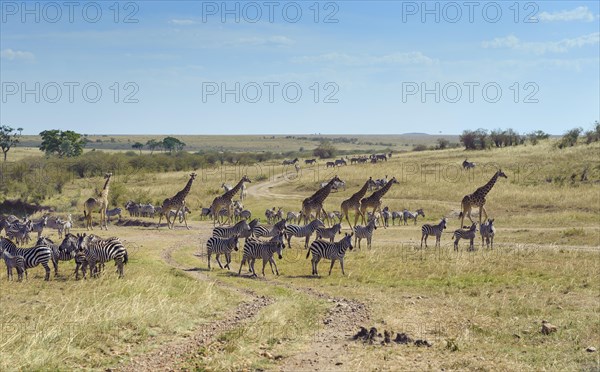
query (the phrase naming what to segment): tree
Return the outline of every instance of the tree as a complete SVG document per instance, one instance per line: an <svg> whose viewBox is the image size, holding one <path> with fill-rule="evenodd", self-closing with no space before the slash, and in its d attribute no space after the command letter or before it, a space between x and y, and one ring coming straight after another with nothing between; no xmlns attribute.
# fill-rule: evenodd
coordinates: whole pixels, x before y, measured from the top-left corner
<svg viewBox="0 0 600 372"><path fill-rule="evenodd" d="M75 157L81 155L83 152L83 148L87 142L80 134L69 130L65 131L57 130L47 130L40 133L42 138L42 142L39 148L47 154L45 155L50 155L54 154L60 157Z"/></svg>
<svg viewBox="0 0 600 372"><path fill-rule="evenodd" d="M7 154L11 148L15 146L19 143L19 139L21 136L22 128L18 128L15 130L14 128L4 125L0 126L0 147L3 153L5 163L7 159Z"/></svg>
<svg viewBox="0 0 600 372"><path fill-rule="evenodd" d="M319 146L313 150L313 155L318 157L322 159L327 158L331 158L335 156L337 152L337 149L328 141L322 141Z"/></svg>
<svg viewBox="0 0 600 372"><path fill-rule="evenodd" d="M157 148L159 148L162 146L162 142L160 142L154 139L150 139L152 140L147 141L146 145L150 150L152 155L153 151Z"/></svg>
<svg viewBox="0 0 600 372"><path fill-rule="evenodd" d="M135 142L132 146L132 148L140 150L139 151L141 156L141 152L144 146L144 144L140 142Z"/></svg>
<svg viewBox="0 0 600 372"><path fill-rule="evenodd" d="M450 144L449 140L448 140L444 138L438 138L437 141L437 149L443 150L444 149L448 148Z"/></svg>
<svg viewBox="0 0 600 372"><path fill-rule="evenodd" d="M561 140L558 144L558 148L571 147L575 145L576 145L577 141L583 130L582 128L578 127L579 128L574 128L566 132L563 136Z"/></svg>
<svg viewBox="0 0 600 372"><path fill-rule="evenodd" d="M536 145L537 145L540 140L544 140L549 138L549 134L548 134L541 130L536 130L538 131L534 131L527 134L527 137L531 144L535 146Z"/></svg>
<svg viewBox="0 0 600 372"><path fill-rule="evenodd" d="M464 130L462 134L459 137L460 142L464 145L466 150L473 150L477 149L476 142L476 135L474 131L468 130Z"/></svg>
<svg viewBox="0 0 600 372"><path fill-rule="evenodd" d="M174 151L181 151L186 145L185 143L174 137L167 137L163 139L162 144L165 150L167 150L171 153Z"/></svg>
<svg viewBox="0 0 600 372"><path fill-rule="evenodd" d="M600 141L600 122L596 121L594 124L594 128L592 130L588 131L585 132L586 142L586 144L589 144L593 142L597 142Z"/></svg>

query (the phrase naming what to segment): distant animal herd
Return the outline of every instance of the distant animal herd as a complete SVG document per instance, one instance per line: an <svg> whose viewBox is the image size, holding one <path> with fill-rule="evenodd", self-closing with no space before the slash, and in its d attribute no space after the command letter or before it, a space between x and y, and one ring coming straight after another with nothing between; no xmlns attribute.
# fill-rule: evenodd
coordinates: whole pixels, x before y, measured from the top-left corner
<svg viewBox="0 0 600 372"><path fill-rule="evenodd" d="M239 250L239 240L244 239L239 275L246 263L252 276L257 276L254 265L257 259L263 260L262 275L268 263L273 274L280 275L274 257L282 258L284 247L292 248L292 238L303 238L308 259L312 254L312 275L318 275L318 263L323 259L330 260L330 275L335 262L339 260L343 276L345 253L357 246L360 250L363 239L371 249L374 232L379 227L387 228L397 223L407 225L411 219L416 226L419 216L425 218L424 209L395 211L383 205L382 198L398 180L386 177L379 179L368 178L360 189L342 202L339 210L326 212L324 202L332 191L346 190L346 183L337 176L320 184L318 190L303 200L298 211L285 211L280 207L273 207L265 210L266 225L261 224L259 217L252 219L252 212L242 206L247 194L246 183L253 182L245 175L233 186L223 183L224 194L215 197L209 208L201 208L200 219L208 218L213 221L212 235L206 243L207 263L210 270L213 254L220 268L230 269L232 252ZM119 237L101 238L97 235L84 233L72 234L73 222L70 213L65 220L54 216L44 216L39 221L21 220L14 215L0 216L0 234L4 230L6 237L0 237L0 253L6 265L8 278L12 280L12 268L16 269L20 281L28 269L41 265L45 271L45 280L50 280L50 262L57 276L59 262L74 260L76 264L75 277L87 277L88 269L91 277L98 276L107 261L114 261L120 278L124 276L124 266L128 261L127 249ZM483 245L492 248L495 234L494 219L489 219L485 207L486 197L499 178L508 178L502 170L498 170L488 182L461 200L460 227L453 232L454 247L457 251L460 239L469 240L469 250L474 250L474 241L479 230ZM168 228L172 230L177 219L188 228L186 216L192 212L186 205L186 198L196 177L192 172L184 188L158 206L129 201L123 206L131 217L159 218L158 229L164 216ZM87 199L84 204L84 221L87 230L93 230L92 213L100 212L100 229L107 229L111 217L122 218L122 208L107 209L111 173L106 173L103 189L97 196ZM444 216L438 224L424 224L421 228L421 249L430 235L436 238L435 246L439 248L442 235L447 226L448 219ZM386 161L392 153L351 158L350 163ZM56 229L61 243L57 244L43 234L44 228ZM344 218L350 229L339 241L335 241L336 235L341 234ZM18 248L31 243L30 233L37 233L37 242L32 248ZM471 213L474 207L479 208L479 224L472 220ZM461 164L465 170L473 169L476 165L466 160ZM344 158L332 162L335 167L347 165ZM298 165L299 159L283 161L284 165ZM472 222L471 227L463 226L465 216ZM317 159L306 159L304 164L315 164ZM354 216L354 224L350 219L351 212ZM219 259L225 255L225 264ZM239 201L234 199L239 193ZM365 198L367 192L373 193Z"/></svg>

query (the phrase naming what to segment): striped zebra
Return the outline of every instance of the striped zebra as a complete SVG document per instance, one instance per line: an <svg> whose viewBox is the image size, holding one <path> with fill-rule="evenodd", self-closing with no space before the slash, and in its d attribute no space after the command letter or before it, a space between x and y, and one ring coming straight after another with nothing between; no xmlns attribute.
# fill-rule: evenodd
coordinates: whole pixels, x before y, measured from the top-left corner
<svg viewBox="0 0 600 372"><path fill-rule="evenodd" d="M310 238L317 228L325 226L322 221L317 218L306 225L302 226L291 224L286 226L285 231L285 236L289 247L291 248L291 237L305 237L305 248L308 248Z"/></svg>
<svg viewBox="0 0 600 372"><path fill-rule="evenodd" d="M41 237L44 227L47 225L48 219L47 215L40 220L41 221L33 222L31 226L31 231L33 232L37 232L38 238L38 239Z"/></svg>
<svg viewBox="0 0 600 372"><path fill-rule="evenodd" d="M25 263L25 269L33 268L41 264L45 271L45 280L48 281L50 277L50 268L48 264L51 259L52 253L50 248L42 245L31 248L24 249L22 248L17 248L15 244L10 240L6 238L0 238L0 253L7 252L13 256L23 256Z"/></svg>
<svg viewBox="0 0 600 372"><path fill-rule="evenodd" d="M58 248L59 260L66 261L74 258L76 265L74 274L77 281L79 278L79 271L81 271L84 279L86 278L86 271L88 266L88 262L86 256L84 252L79 251L79 240L78 236L68 233L65 237L61 243ZM100 269L102 270L104 264L100 264Z"/></svg>
<svg viewBox="0 0 600 372"><path fill-rule="evenodd" d="M399 211L393 211L391 212L392 218L392 224L395 225L395 220L398 219L400 225L400 223L403 219L403 212Z"/></svg>
<svg viewBox="0 0 600 372"><path fill-rule="evenodd" d="M121 208L116 208L112 209L106 210L106 213L107 221L110 222L110 218L116 216L118 216L118 220L122 219L121 218L122 210Z"/></svg>
<svg viewBox="0 0 600 372"><path fill-rule="evenodd" d="M216 255L216 260L222 270L223 267L219 259L220 255L224 254L226 258L226 263L225 268L230 269L231 257L231 253L233 250L238 251L238 235L228 238L210 237L207 242L208 269L211 270L211 255L214 254Z"/></svg>
<svg viewBox="0 0 600 372"><path fill-rule="evenodd" d="M298 212L289 211L287 214L286 219L288 222L299 223L301 216L301 212L302 211Z"/></svg>
<svg viewBox="0 0 600 372"><path fill-rule="evenodd" d="M230 238L235 236L239 237L243 237L250 236L251 230L246 220L243 220L230 227L219 226L214 228L211 236L221 238Z"/></svg>
<svg viewBox="0 0 600 372"><path fill-rule="evenodd" d="M389 227L389 221L392 216L392 214L390 211L388 206L384 207L381 213L381 214L383 221L384 227Z"/></svg>
<svg viewBox="0 0 600 372"><path fill-rule="evenodd" d="M128 261L128 254L126 249L120 240L116 238L103 239L93 235L87 236L84 232L83 236L78 234L78 250L84 253L87 260L91 276L97 276L98 274L97 263L104 263L114 259L120 279L124 276L123 267Z"/></svg>
<svg viewBox="0 0 600 372"><path fill-rule="evenodd" d="M367 239L367 248L371 248L371 243L374 229L377 229L376 223L376 219L371 219L367 225L365 226L358 225L354 227L355 239L355 244L360 250L360 243L362 239Z"/></svg>
<svg viewBox="0 0 600 372"><path fill-rule="evenodd" d="M255 227L252 232L252 235L257 238L264 237L273 237L277 236L285 231L287 224L286 220L281 220L273 225L271 228L264 226L260 225Z"/></svg>
<svg viewBox="0 0 600 372"><path fill-rule="evenodd" d="M3 258L7 267L7 274L8 280L13 280L13 275L12 270L14 267L17 271L18 277L18 281L22 281L24 272L27 277L27 273L25 269L25 260L23 256L19 255L11 255L9 252L5 251L2 254L2 258Z"/></svg>
<svg viewBox="0 0 600 372"><path fill-rule="evenodd" d="M470 242L469 251L474 251L474 239L476 235L477 229L477 224L473 223L469 229L459 229L455 230L453 234L454 244L454 250L458 252L458 244L461 239L468 239Z"/></svg>
<svg viewBox="0 0 600 372"><path fill-rule="evenodd" d="M422 230L421 249L424 241L427 249L427 239L429 235L435 235L436 239L436 243L435 246L439 248L440 244L441 236L443 231L446 227L447 220L445 217L441 219L440 223L436 225L424 224L421 229Z"/></svg>
<svg viewBox="0 0 600 372"><path fill-rule="evenodd" d="M351 251L353 249L352 240L353 233L349 234L346 233L344 238L343 238L338 242L332 243L322 240L315 240L311 245L307 252L306 259L312 254L312 275L318 275L317 267L320 260L323 258L331 260L331 264L329 274L330 276L333 267L336 260L339 259L343 275L345 275L344 268L344 257L348 247Z"/></svg>
<svg viewBox="0 0 600 372"><path fill-rule="evenodd" d="M283 258L282 251L285 247L283 240L283 234L280 233L268 242L264 242L253 238L246 238L243 249L243 256L238 274L241 275L241 271L244 264L248 261L249 268L255 278L257 275L255 271L254 264L256 259L263 259L262 275L266 276L264 271L267 263L269 263L273 274L279 275L278 269L273 256L277 252L279 260ZM275 267L275 271L273 271L273 266Z"/></svg>
<svg viewBox="0 0 600 372"><path fill-rule="evenodd" d="M341 223L338 223L329 228L320 227L316 229L316 238L319 239L329 239L333 244L336 233L337 234L341 234Z"/></svg>
<svg viewBox="0 0 600 372"><path fill-rule="evenodd" d="M494 219L488 219L484 224L480 225L480 232L482 239L482 247L484 243L484 238L487 248L490 248L490 244L491 242L491 247L493 250L493 242L495 234Z"/></svg>
<svg viewBox="0 0 600 372"><path fill-rule="evenodd" d="M425 219L425 215L422 209L417 210L413 213L405 209L403 212L403 217L404 225L407 225L409 219L413 219L415 225L417 224L417 220L419 215L421 215Z"/></svg>

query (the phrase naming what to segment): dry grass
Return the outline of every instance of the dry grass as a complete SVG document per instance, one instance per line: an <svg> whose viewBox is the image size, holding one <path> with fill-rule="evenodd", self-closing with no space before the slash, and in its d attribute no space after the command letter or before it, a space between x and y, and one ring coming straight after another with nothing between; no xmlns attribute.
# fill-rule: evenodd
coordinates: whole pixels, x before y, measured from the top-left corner
<svg viewBox="0 0 600 372"><path fill-rule="evenodd" d="M587 370L599 367L598 354L584 352L588 346L600 347L600 283L600 230L599 167L596 161L599 145L581 146L560 151L547 144L470 153L458 150L400 154L385 164L353 166L334 170L348 184L348 190L332 194L326 204L327 210L339 209L340 202L360 187L367 177L396 176L400 181L383 200L393 210L424 208L427 217L418 223L376 230L372 249L348 252L346 261L347 277L343 277L337 264L331 277L309 278L310 266L303 249L286 249L279 266L281 277L267 276L267 280L250 280L215 269L207 275L233 287L245 288L276 299L251 322L219 337L219 341L186 360L185 366L202 370L278 369L280 362L260 356L263 350L286 357L308 347L328 303L293 289L312 288L331 295L356 299L370 306L372 323L360 325L405 332L434 342L434 348L366 346L349 342L343 365L347 370L380 368L388 370L443 369L519 370ZM264 209L278 206L297 211L302 200L333 174L329 169L304 167L298 179L293 171L272 163L245 169L230 167L202 170L189 196L193 223L202 233L131 228L110 231L137 246L124 280L117 280L110 265L103 279L76 282L71 278L42 282L40 269L25 283L7 283L5 273L0 276L3 317L0 369L87 368L99 369L113 365L127 353L141 353L172 337L182 337L198 324L239 303L240 295L191 278L167 266L159 256L166 247L176 246L172 259L186 266L206 268L206 261L193 257L207 237L209 222L198 222L198 207L210 205L222 182L234 183L245 172L253 179L264 173L269 183L283 174L288 179L272 189L270 198L250 196L244 204L264 220ZM449 232L458 227L457 215L462 197L488 181L498 165L510 178L500 180L488 196L487 210L496 221L497 231L494 250L483 249L478 237L475 252L466 252L467 242L461 241L461 251L454 253L449 233L442 237L442 249L418 249L422 222L436 222L443 215L450 217ZM117 178L133 199L161 200L184 187L189 172L162 174L138 174ZM48 201L62 212L78 212L80 203L102 182L98 179L76 180L66 186L64 196ZM543 318L558 326L558 332L544 337L540 332ZM458 165L467 157L479 164L473 173L462 172ZM570 175L588 167L589 182L570 181ZM9 319L24 325L37 324L33 332L13 331ZM237 271L241 256L235 254L231 268ZM545 182L567 174L567 182ZM326 274L328 263L322 262L319 271Z"/></svg>

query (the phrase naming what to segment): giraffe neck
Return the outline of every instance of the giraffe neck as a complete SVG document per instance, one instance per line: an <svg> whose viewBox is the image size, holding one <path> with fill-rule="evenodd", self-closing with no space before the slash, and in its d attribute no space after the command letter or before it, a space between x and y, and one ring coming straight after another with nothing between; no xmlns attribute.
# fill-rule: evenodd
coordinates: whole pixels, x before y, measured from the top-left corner
<svg viewBox="0 0 600 372"><path fill-rule="evenodd" d="M388 181L384 187L377 191L372 194L371 198L377 200L381 199L389 190L391 187L393 183L393 179L389 181Z"/></svg>
<svg viewBox="0 0 600 372"><path fill-rule="evenodd" d="M326 185L315 193L310 199L317 202L321 203L327 198L331 191L333 187L335 180L336 179L333 179L329 181L327 185Z"/></svg>
<svg viewBox="0 0 600 372"><path fill-rule="evenodd" d="M108 194L109 190L109 185L111 178L112 177L108 177L104 184L103 189L101 194L102 198L106 198Z"/></svg>
<svg viewBox="0 0 600 372"><path fill-rule="evenodd" d="M244 182L244 180L242 179L230 190L223 195L223 198L228 199L232 199L242 187Z"/></svg>
<svg viewBox="0 0 600 372"><path fill-rule="evenodd" d="M370 181L367 181L361 189L350 198L350 199L354 201L358 201L363 198L367 191Z"/></svg>
<svg viewBox="0 0 600 372"><path fill-rule="evenodd" d="M190 178L186 185L181 191L177 193L176 198L172 198L174 199L178 199L175 201L181 201L185 199L185 198L188 194L190 190L194 179L192 178Z"/></svg>
<svg viewBox="0 0 600 372"><path fill-rule="evenodd" d="M497 181L499 174L497 171L492 178L483 186L479 188L476 192L477 196L484 197L487 195Z"/></svg>

